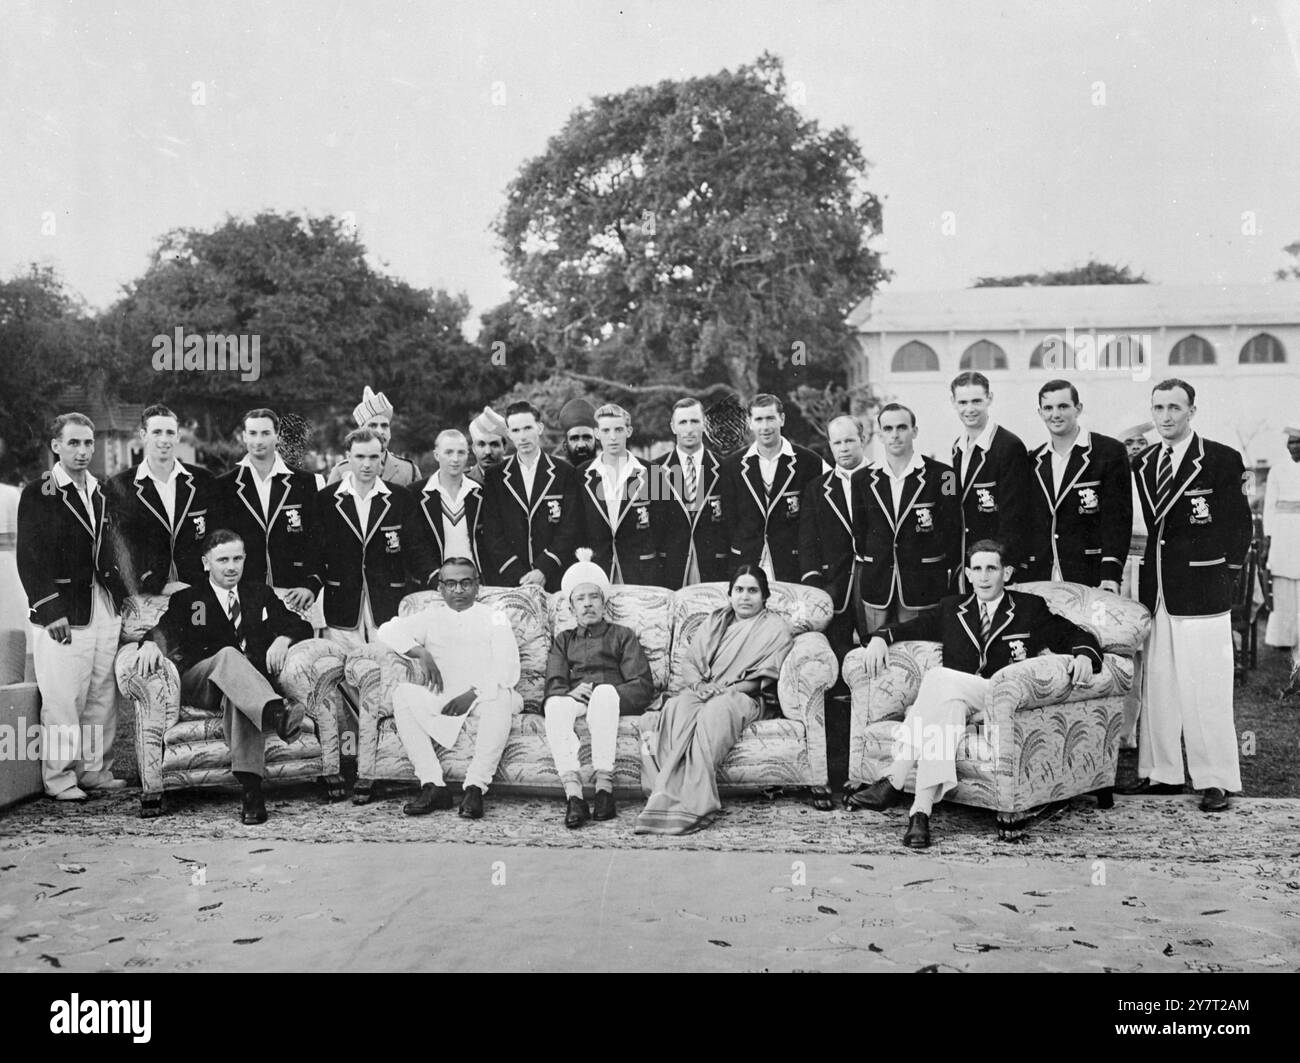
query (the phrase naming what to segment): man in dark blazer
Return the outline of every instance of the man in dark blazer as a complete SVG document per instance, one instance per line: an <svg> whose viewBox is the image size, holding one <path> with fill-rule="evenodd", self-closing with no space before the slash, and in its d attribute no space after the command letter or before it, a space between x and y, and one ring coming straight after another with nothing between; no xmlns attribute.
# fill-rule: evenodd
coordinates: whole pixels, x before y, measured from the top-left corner
<svg viewBox="0 0 1300 1063"><path fill-rule="evenodd" d="M723 512L718 455L704 447L704 412L698 398L683 398L674 405L670 424L676 443L673 450L650 463L655 512L652 518L659 528L663 586L674 590L697 583L727 580L730 555L730 539Z"/></svg>
<svg viewBox="0 0 1300 1063"><path fill-rule="evenodd" d="M183 585L199 583L204 579L201 544L216 526L219 498L215 478L204 468L185 466L174 456L180 429L176 415L164 405L147 406L140 421L145 456L138 466L123 471L107 481L106 496L110 522L113 526L114 563L129 594L170 594Z"/></svg>
<svg viewBox="0 0 1300 1063"><path fill-rule="evenodd" d="M1028 525L1031 482L1029 461L1025 446L1019 437L990 420L989 409L993 399L988 380L981 372L965 371L956 376L950 385L951 401L963 426L963 432L954 443L952 465L957 478L963 516L962 555L971 543L983 539L996 539L1006 546L1008 565L1014 574L1026 559L1025 536ZM958 590L964 589L958 572Z"/></svg>
<svg viewBox="0 0 1300 1063"><path fill-rule="evenodd" d="M245 543L246 558L243 578L251 582L263 582L275 588L290 609L302 614L311 607L322 588L318 555L320 527L317 515L317 486L312 473L290 470L277 450L280 419L273 410L261 408L248 411L242 418L242 438L248 453L235 467L218 478L219 525L235 531Z"/></svg>
<svg viewBox="0 0 1300 1063"><path fill-rule="evenodd" d="M596 437L600 447L599 454L578 471L583 529L579 544L592 550L592 562L601 567L612 584L655 585L661 584L660 534L656 525L650 469L627 451L627 442L633 431L630 415L621 405L605 404L595 411Z"/></svg>
<svg viewBox="0 0 1300 1063"><path fill-rule="evenodd" d="M378 475L384 459L383 443L372 430L360 427L345 437L350 469L339 483L326 485L317 496L322 529L321 551L326 637L351 650L369 643L378 627L396 614L401 599L410 589L409 521L416 503L407 489L384 482Z"/></svg>
<svg viewBox="0 0 1300 1063"><path fill-rule="evenodd" d="M545 427L540 411L529 402L515 402L506 409L506 422L516 452L484 476L483 520L487 552L482 581L489 586L517 586L535 584L551 592L558 591L562 572L574 559L573 553L583 529L576 471L565 460L542 453L541 438Z"/></svg>
<svg viewBox="0 0 1300 1063"><path fill-rule="evenodd" d="M965 575L971 591L948 597L913 620L879 630L867 646L866 674L875 677L887 666L889 645L906 640L941 641L943 665L926 673L917 696L895 736L896 759L884 777L845 800L848 807L883 810L902 801L905 783L915 768L915 796L903 845L920 849L930 845L929 818L933 805L957 784L955 750L966 729L968 712L983 710L990 681L1003 668L1046 651L1070 657L1067 667L1072 684L1084 684L1101 667L1101 651L1095 636L1049 609L1047 602L1039 596L1007 589L1002 544L984 539L968 547Z"/></svg>
<svg viewBox="0 0 1300 1063"><path fill-rule="evenodd" d="M286 744L297 740L302 722L302 705L287 706L270 681L282 670L290 646L312 636L309 624L289 611L270 587L259 581L241 582L245 558L244 544L237 534L227 529L217 529L206 538L202 556L206 580L174 593L160 622L140 642L135 669L144 676L157 670L165 656L174 662L180 675L182 702L205 708L222 707L224 737L231 750L233 774L243 787L242 823L264 823L267 817L261 784L265 768L265 733L273 730Z"/></svg>
<svg viewBox="0 0 1300 1063"><path fill-rule="evenodd" d="M430 589L436 587L439 573L446 558L469 557L481 571L483 533L481 484L468 476L469 446L463 433L455 429L448 429L439 433L435 440L438 468L423 485L413 485L409 490L414 500L410 522L410 536L406 547L410 555L408 566L418 587Z"/></svg>
<svg viewBox="0 0 1300 1063"><path fill-rule="evenodd" d="M125 783L112 775L117 693L114 665L120 629L119 608L124 592L112 566L112 551L107 543L106 500L89 468L95 445L95 426L84 414L67 412L55 419L50 428L51 448L58 457L55 467L23 489L18 505L16 557L19 578L28 599L34 669L41 696L40 719L43 731L42 771L45 794L61 801L85 801L88 791L124 788Z"/></svg>
<svg viewBox="0 0 1300 1063"><path fill-rule="evenodd" d="M722 508L731 530L730 570L745 562L760 564L772 579L790 582L799 582L799 531L803 494L808 484L831 468L811 450L795 445L781 435L785 420L781 399L769 394L758 394L748 405L748 426L755 439L749 448L726 458L721 466Z"/></svg>
<svg viewBox="0 0 1300 1063"><path fill-rule="evenodd" d="M1132 531L1132 480L1126 448L1118 440L1079 428L1078 418L1083 409L1076 387L1068 381L1059 379L1046 382L1038 392L1039 413L1051 437L1031 454L1030 528L1026 540L1027 558L1022 575L1025 580L1064 580L1119 593Z"/></svg>
<svg viewBox="0 0 1300 1063"><path fill-rule="evenodd" d="M876 414L885 453L885 461L854 474L854 535L860 567L861 634L864 638L886 625L914 619L921 611L934 607L947 591L961 563L962 518L952 470L948 465L915 452L918 430L914 411L897 403L889 403Z"/></svg>
<svg viewBox="0 0 1300 1063"><path fill-rule="evenodd" d="M1236 582L1254 531L1242 458L1235 449L1200 437L1190 426L1196 411L1194 387L1182 380L1170 379L1158 383L1152 391L1152 418L1162 441L1144 452L1135 471L1148 537L1139 579L1139 599L1154 616L1145 652L1144 696L1140 718L1138 771L1140 783L1124 792L1147 794L1182 793L1184 780L1181 744L1186 744L1187 764L1193 787L1203 791L1201 810L1214 813L1228 808L1228 794L1241 789L1233 704L1233 647L1230 614Z"/></svg>

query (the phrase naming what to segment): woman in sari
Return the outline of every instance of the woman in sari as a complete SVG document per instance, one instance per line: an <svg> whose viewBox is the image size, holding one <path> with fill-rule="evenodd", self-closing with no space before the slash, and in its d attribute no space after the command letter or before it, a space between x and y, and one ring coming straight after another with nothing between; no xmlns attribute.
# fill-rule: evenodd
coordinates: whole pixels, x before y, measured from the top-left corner
<svg viewBox="0 0 1300 1063"><path fill-rule="evenodd" d="M761 692L776 681L782 663L793 645L793 635L785 620L765 608L770 594L767 576L757 565L740 565L729 584L729 605L712 613L699 627L684 662L686 688L664 705L654 749L647 751L658 771L654 790L635 824L637 834L686 834L709 825L721 808L716 779L717 768L738 740L744 728L762 716Z"/></svg>

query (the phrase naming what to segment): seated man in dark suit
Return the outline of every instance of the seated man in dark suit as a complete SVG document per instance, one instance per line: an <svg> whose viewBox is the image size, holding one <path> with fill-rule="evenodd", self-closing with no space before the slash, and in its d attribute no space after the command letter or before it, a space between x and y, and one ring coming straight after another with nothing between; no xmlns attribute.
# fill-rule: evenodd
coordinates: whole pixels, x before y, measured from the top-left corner
<svg viewBox="0 0 1300 1063"><path fill-rule="evenodd" d="M943 665L926 673L917 696L895 736L895 761L887 774L846 801L849 808L885 809L901 801L907 779L915 767L915 797L903 845L920 849L930 845L929 818L933 805L957 784L955 749L966 729L968 711L982 709L991 678L1007 665L1039 655L1044 650L1071 656L1068 670L1073 684L1085 683L1101 664L1100 646L1094 636L1052 611L1041 596L1005 589L1011 568L1002 561L1006 550L1000 542L982 539L968 548L965 573L971 592L943 598L936 608L926 610L913 620L879 629L867 645L866 673L873 678L886 667L889 645L903 640L942 641Z"/></svg>
<svg viewBox="0 0 1300 1063"><path fill-rule="evenodd" d="M245 560L245 545L236 533L220 528L209 535L203 545L202 563L208 579L173 594L158 625L141 641L135 669L143 675L153 673L166 655L176 664L181 679L181 701L208 709L219 704L223 711L223 732L232 754L232 771L243 787L242 823L264 823L267 816L261 785L265 759L265 732L273 730L286 744L296 739L302 722L302 706L288 707L269 679L281 672L290 646L311 637L310 625L288 610L271 588L262 582L241 583Z"/></svg>

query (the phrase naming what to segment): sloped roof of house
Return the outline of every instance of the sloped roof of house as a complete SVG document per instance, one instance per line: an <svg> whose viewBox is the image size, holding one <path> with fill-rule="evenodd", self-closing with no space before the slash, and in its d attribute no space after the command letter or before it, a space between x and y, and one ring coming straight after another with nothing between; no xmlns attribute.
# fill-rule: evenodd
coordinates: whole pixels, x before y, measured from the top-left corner
<svg viewBox="0 0 1300 1063"><path fill-rule="evenodd" d="M139 427L144 405L106 401L91 398L86 388L68 388L58 394L56 402L60 412L76 411L85 414L95 424L96 432L134 433Z"/></svg>
<svg viewBox="0 0 1300 1063"><path fill-rule="evenodd" d="M863 301L848 316L848 323L861 332L898 332L1029 330L1058 330L1066 327L1085 328L1183 327L1221 325L1259 325L1300 324L1300 281L1281 281L1254 285L1215 285L1171 286L1148 284L957 289L945 291L882 291Z"/></svg>

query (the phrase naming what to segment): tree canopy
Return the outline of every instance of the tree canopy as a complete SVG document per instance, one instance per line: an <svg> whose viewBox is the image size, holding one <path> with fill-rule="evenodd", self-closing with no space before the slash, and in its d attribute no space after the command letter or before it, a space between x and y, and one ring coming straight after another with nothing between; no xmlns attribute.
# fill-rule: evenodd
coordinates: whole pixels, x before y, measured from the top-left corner
<svg viewBox="0 0 1300 1063"><path fill-rule="evenodd" d="M972 287L1068 286L1085 285L1138 284L1151 283L1145 275L1133 273L1128 265L1118 266L1091 259L1086 264L1065 269L1004 276L987 276L977 278Z"/></svg>

